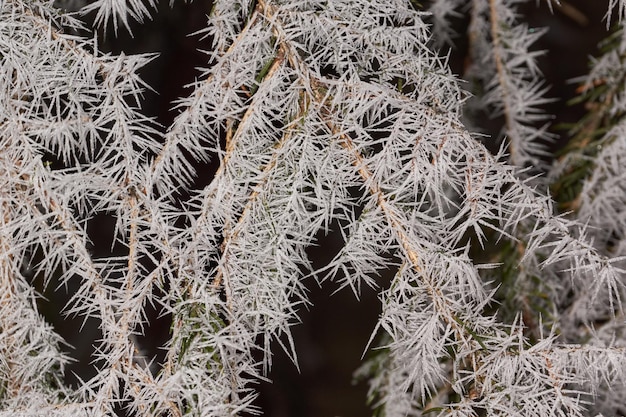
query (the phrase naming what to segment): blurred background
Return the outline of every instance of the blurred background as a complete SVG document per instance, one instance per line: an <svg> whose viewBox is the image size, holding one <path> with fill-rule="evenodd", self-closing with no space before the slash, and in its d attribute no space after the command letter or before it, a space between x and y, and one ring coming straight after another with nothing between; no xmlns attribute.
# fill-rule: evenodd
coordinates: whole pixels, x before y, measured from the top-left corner
<svg viewBox="0 0 626 417"><path fill-rule="evenodd" d="M296 366L275 342L273 366L268 377L273 382L260 382L258 388L260 394L257 403L267 417L358 417L371 415L371 409L366 405L367 385L353 382L352 373L363 363L361 359L380 312L377 290L364 288L359 301L348 288L335 293L338 284L327 282L321 287L311 278L308 283L311 306L300 310L301 323L292 328L300 367ZM159 57L144 69L143 77L154 90L145 94L145 108L147 115L156 117L161 125L168 126L175 116L171 103L177 98L188 95L190 91L185 86L198 76L197 68L206 65L205 54L198 51L210 48L210 40L188 35L203 28L212 2L197 0L191 3L175 1L172 8L167 1L161 3L151 21L133 27L133 37L123 31L116 37L111 33L99 33L100 43L105 51L116 54L159 53ZM551 12L545 1L529 1L520 9L531 27L548 27L548 32L535 47L546 52L540 59L540 66L551 89L548 95L556 100L545 109L555 117L555 124L576 122L584 112L584 107L567 106L566 102L575 96L576 85L570 79L586 74L590 55L596 54L598 42L608 34L603 19L607 6L605 1L570 0ZM92 342L100 336L97 322L91 322L81 328L80 321L58 319L58 309L65 304L68 295L53 288L46 291L47 301L42 302L42 310L73 348L68 348L69 354L78 360L68 371L67 382L75 385L81 379L89 378L95 371L90 359ZM157 348L167 341L170 322L167 316L159 318L159 311L155 310L150 313L146 336L140 339L148 354L160 361L163 353ZM109 255L115 218L104 217L94 219L89 229L94 255ZM466 64L467 40L464 34L468 23L467 18L459 17L454 21L459 35L455 46L450 52L450 64L454 73L462 75ZM319 245L310 251L316 266L323 266L337 251L341 242L333 233L320 237ZM200 187L211 181L215 165L197 166L201 173L196 186ZM498 135L500 123L497 119L484 123L493 134ZM559 131L560 138L554 146L558 149L567 139L566 131ZM59 7L76 8L79 3L59 0ZM390 276L379 278L379 290L388 284Z"/></svg>

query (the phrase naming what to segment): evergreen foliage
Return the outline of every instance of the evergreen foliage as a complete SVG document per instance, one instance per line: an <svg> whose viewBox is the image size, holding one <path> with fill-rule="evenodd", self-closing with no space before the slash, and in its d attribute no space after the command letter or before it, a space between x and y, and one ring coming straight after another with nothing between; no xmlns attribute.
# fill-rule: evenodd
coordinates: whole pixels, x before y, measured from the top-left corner
<svg viewBox="0 0 626 417"><path fill-rule="evenodd" d="M555 163L550 162L546 89L532 47L544 30L529 30L515 10L524 0L436 0L427 8L406 0L216 0L202 35L212 42L205 66L190 95L176 102L177 118L164 130L141 111L144 83L138 73L154 56L103 54L78 17L91 11L96 26L122 31L150 16L155 1L97 0L75 14L44 0L0 0L0 416L230 416L254 412L255 383L267 375L276 343L298 361L290 329L298 320L297 310L308 303L306 287L313 278L348 288L358 297L364 285L379 289L382 312L370 342L371 356L356 373L369 381L371 407L380 416L624 416L626 392L625 274L626 248L626 33L619 24L626 13L626 0L609 0L606 21L616 26L580 90L590 112L573 130L573 139ZM71 293L62 315L99 326L93 362L99 371L91 378L69 385L63 376L71 359L57 330L43 316L41 297L51 289ZM472 100L436 49L455 39L449 19L467 12L470 16L471 64L466 75L476 87ZM161 364L144 355L141 343L150 307L171 318L170 335ZM463 113L475 105L503 118L504 145L493 155ZM338 229L345 243L328 265L315 270L306 250L333 227ZM113 243L107 255L92 254L87 225L102 214L115 219ZM198 177L197 161L219 165L210 181ZM388 287L382 287L376 277L385 270L395 273Z"/></svg>

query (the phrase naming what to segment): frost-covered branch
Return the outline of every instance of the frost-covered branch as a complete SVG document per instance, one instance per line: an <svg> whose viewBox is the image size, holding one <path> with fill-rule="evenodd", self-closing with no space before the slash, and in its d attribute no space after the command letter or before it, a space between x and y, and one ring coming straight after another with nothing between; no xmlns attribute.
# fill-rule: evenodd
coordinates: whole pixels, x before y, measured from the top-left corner
<svg viewBox="0 0 626 417"><path fill-rule="evenodd" d="M369 378L374 407L388 417L431 415L581 416L619 412L614 399L624 395L624 241L621 122L609 131L583 186L575 216L559 215L551 199L518 168L541 163L545 136L541 77L529 48L539 35L518 22L513 1L474 1L472 37L480 27L488 34L474 40L474 61L484 52L493 82L485 82L487 107L504 115L510 155L494 154L460 122L467 97L441 57L428 46L433 44L425 12L407 0L257 1L216 1L203 33L211 37L214 47L190 96L177 101L178 116L163 133L140 109L144 84L137 73L152 57L101 54L96 42L61 33L61 26L78 27L77 21L46 3L6 0L0 4L0 346L0 416L62 415L231 416L257 412L255 383L266 377L272 364L272 350L277 343L297 363L297 347L291 333L300 306L307 304L307 280L314 276L351 288L358 297L363 284L379 289L382 312L369 343L375 353L361 373ZM64 369L70 360L60 335L42 317L34 277L70 293L63 313L97 323L100 333L91 356L97 374L73 387L65 384ZM152 3L100 1L83 10L97 10L96 24L124 25L147 16ZM148 329L147 308L156 309L171 322L162 363L143 356L140 336ZM315 271L306 250L335 223L345 244L328 264ZM99 215L113 219L111 247L105 255L94 255L88 226ZM463 11L458 2L440 1L433 6L436 23ZM200 181L196 163L213 159L219 165L208 181ZM499 260L510 246L516 250L507 266L490 261ZM386 289L377 274L386 269L394 274ZM517 291L523 303L497 306ZM549 312L545 321L535 306Z"/></svg>

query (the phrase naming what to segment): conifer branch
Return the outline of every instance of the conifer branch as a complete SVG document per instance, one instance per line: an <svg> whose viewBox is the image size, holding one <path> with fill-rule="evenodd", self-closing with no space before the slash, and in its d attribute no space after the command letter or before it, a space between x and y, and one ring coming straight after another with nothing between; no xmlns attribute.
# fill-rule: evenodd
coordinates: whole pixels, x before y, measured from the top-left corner
<svg viewBox="0 0 626 417"><path fill-rule="evenodd" d="M432 38L421 6L404 0L254 1L216 1L202 34L211 37L213 49L191 95L176 102L180 113L163 134L140 109L144 84L137 72L152 56L102 55L96 42L61 33L60 27L79 28L78 20L40 1L0 1L0 353L0 416L58 415L231 416L257 412L255 383L268 377L275 345L283 349L297 366L297 345L290 332L307 300L307 277L318 276L359 293L364 284L377 289L383 309L369 342L374 354L358 373L369 380L371 405L385 417L502 415L532 417L623 415L617 400L626 393L624 321L626 238L624 171L624 36L618 32L613 49L597 61L582 91L596 103L588 124L577 128L585 135L555 167L550 179L572 172L578 173L574 212L565 215L520 167L542 165L546 139L543 86L531 45L543 31L530 31L513 11L517 1L475 0L471 11L455 0L438 0L431 5L437 39ZM494 155L461 121L467 98L445 60L428 47L454 41L449 19L472 12L470 37L474 68L486 62L491 71L479 78L486 92L482 107L502 114L511 143L508 163L502 150ZM71 387L63 379L70 359L61 336L43 317L42 297L56 287L69 295L63 313L98 325L100 334L90 355L97 373ZM155 3L109 0L96 2L83 9L96 11L96 25L119 27L147 18ZM149 333L148 305L172 321L161 364L146 354L140 335ZM344 244L328 264L315 271L307 250L335 224ZM90 227L101 215L112 221L110 247L103 251ZM217 157L218 168L206 182L194 162L205 163ZM386 289L377 275L386 270L394 275ZM580 172L574 161L590 159ZM621 3L609 1L622 17Z"/></svg>

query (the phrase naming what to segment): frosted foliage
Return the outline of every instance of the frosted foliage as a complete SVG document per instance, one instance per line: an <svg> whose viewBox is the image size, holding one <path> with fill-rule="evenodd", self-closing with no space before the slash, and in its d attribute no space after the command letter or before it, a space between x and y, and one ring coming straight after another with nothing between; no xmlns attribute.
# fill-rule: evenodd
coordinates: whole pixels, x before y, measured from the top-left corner
<svg viewBox="0 0 626 417"><path fill-rule="evenodd" d="M458 18L463 16L462 7L468 3L463 0L437 0L432 2L428 9L431 14L432 24L432 33L435 47L438 48L454 45L454 39L459 36L453 27L453 19Z"/></svg>
<svg viewBox="0 0 626 417"><path fill-rule="evenodd" d="M521 22L516 11L516 6L524 1L516 0L477 0L472 2L471 11L470 34L472 41L470 48L471 62L467 76L471 79L477 79L481 85L479 95L482 107L486 107L492 117L503 116L505 121L502 132L508 147L509 159L511 163L519 167L532 168L534 173L545 171L546 145L551 139L546 122L549 117L541 107L551 100L544 96L548 88L544 84L535 59L543 52L534 50L533 46L545 32L543 29L529 28L527 24Z"/></svg>
<svg viewBox="0 0 626 417"><path fill-rule="evenodd" d="M620 24L625 17L626 11L626 2L623 0L608 0L608 7L607 12L605 18L607 25L607 29L616 19Z"/></svg>
<svg viewBox="0 0 626 417"><path fill-rule="evenodd" d="M378 289L383 311L370 339L371 357L356 374L369 380L371 406L386 417L425 416L572 416L619 415L626 394L624 338L625 136L621 122L608 131L579 199L579 211L559 216L550 197L518 167L543 164L545 131L543 85L530 46L542 33L520 24L515 1L433 1L431 15L405 0L216 1L202 33L213 41L206 65L188 96L176 100L177 118L163 130L141 111L143 91L147 88L138 73L154 56L103 54L94 39L75 36L82 23L48 1L0 0L0 416L229 416L255 413L256 383L268 375L276 345L297 362L297 347L291 335L312 280L353 291L358 298L364 285ZM446 18L471 12L473 31L486 29L488 35L475 38L474 64L485 66L483 105L504 116L509 146L494 155L460 121L467 96L440 56L429 48L454 39ZM71 351L45 316L42 299L49 287L71 295L61 314L99 326L92 357L95 375L70 386L65 379ZM156 2L102 0L88 4L81 12L94 11L95 24L121 30L148 17ZM161 363L145 358L140 335L147 332L149 307L172 320ZM316 270L306 249L317 244L317 237L334 228L344 244L329 263ZM101 215L115 219L111 253L93 253L87 226ZM213 161L219 166L207 186L198 186L198 166ZM510 258L480 256L496 247L496 254L513 247ZM394 276L387 287L378 276L384 271ZM424 19L433 19L436 40Z"/></svg>

